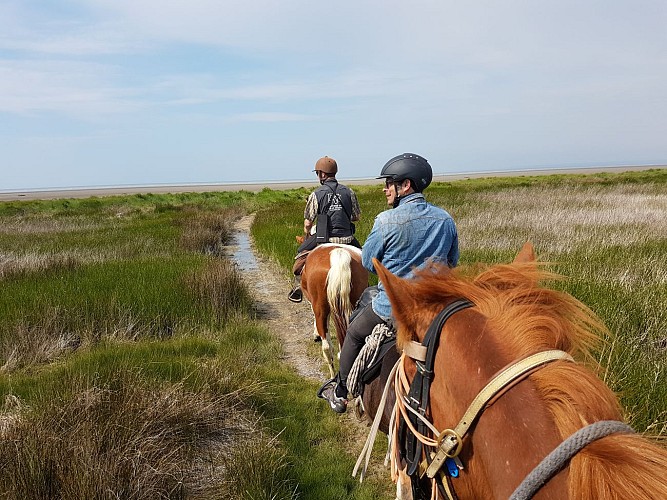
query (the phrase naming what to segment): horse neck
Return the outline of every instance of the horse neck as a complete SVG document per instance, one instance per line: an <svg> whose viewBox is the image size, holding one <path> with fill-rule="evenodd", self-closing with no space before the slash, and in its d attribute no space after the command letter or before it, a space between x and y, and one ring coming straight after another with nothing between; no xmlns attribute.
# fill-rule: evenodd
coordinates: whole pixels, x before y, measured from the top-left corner
<svg viewBox="0 0 667 500"><path fill-rule="evenodd" d="M461 457L466 470L454 484L460 498L508 498L525 477L561 440L552 418L529 378L513 387L482 412L464 440L464 446ZM434 424L439 431L455 427L477 394L499 370L515 360L503 350L483 316L471 309L454 315L447 323L442 333L435 361L435 376L431 390L431 413ZM561 472L541 492L544 498L566 498L567 472Z"/></svg>

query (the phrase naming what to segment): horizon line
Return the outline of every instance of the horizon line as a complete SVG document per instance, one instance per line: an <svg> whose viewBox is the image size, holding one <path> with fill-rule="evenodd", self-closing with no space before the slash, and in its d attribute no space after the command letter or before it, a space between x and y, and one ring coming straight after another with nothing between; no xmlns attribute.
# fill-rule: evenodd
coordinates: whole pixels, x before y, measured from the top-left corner
<svg viewBox="0 0 667 500"><path fill-rule="evenodd" d="M247 181L177 183L131 184L36 188L0 190L0 201L51 199L63 197L76 198L130 194L181 192L188 192L188 188L200 188L194 192L246 190L255 192L273 186L280 186L284 189L314 186L318 184L317 180L294 179L294 180ZM495 177L509 177L523 174L546 175L585 173L589 174L620 170L629 171L636 171L667 168L666 164L649 164L633 165L618 165L571 167L549 167L503 170L443 173L433 173L433 182L445 182L449 180L462 180L470 178ZM351 184L364 185L380 183L379 179L372 177L341 177L338 182Z"/></svg>

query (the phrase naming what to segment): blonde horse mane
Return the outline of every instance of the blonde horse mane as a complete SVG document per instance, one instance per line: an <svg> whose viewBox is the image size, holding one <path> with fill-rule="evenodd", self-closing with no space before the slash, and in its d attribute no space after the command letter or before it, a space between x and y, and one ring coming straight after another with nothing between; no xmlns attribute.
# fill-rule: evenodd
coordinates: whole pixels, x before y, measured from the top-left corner
<svg viewBox="0 0 667 500"><path fill-rule="evenodd" d="M411 287L413 298L420 310L411 312L414 316L438 312L442 305L456 298L468 298L488 320L498 338L498 344L515 360L542 350L559 349L570 353L579 363L559 363L546 366L531 376L562 438L566 438L586 425L599 420L623 420L623 413L616 396L597 375L599 368L592 353L610 333L595 314L582 303L567 293L539 286L540 281L559 279L534 262L492 266L474 278L466 278L461 271L435 265L417 272ZM569 470L569 493L572 498L588 500L603 498L667 498L667 449L638 434L614 434L589 445L571 460ZM399 346L410 340L400 336Z"/></svg>

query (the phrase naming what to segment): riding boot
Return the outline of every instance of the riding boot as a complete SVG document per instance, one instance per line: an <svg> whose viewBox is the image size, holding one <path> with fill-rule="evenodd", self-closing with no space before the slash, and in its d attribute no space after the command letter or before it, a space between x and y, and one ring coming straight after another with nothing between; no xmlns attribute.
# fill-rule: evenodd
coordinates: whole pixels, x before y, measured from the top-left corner
<svg viewBox="0 0 667 500"><path fill-rule="evenodd" d="M335 389L335 393L336 397L344 399L347 399L348 395L348 390L346 386L345 382L339 380L337 384Z"/></svg>
<svg viewBox="0 0 667 500"><path fill-rule="evenodd" d="M289 300L296 303L300 303L302 301L301 278L301 274L295 275L294 283L295 283L293 288L290 292L288 296Z"/></svg>

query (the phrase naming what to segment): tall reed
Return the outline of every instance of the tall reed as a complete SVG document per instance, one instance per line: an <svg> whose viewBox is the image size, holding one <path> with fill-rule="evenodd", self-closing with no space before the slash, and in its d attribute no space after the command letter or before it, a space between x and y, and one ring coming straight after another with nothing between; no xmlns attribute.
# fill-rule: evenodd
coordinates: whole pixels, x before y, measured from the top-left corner
<svg viewBox="0 0 667 500"><path fill-rule="evenodd" d="M126 498L187 498L198 492L209 491L229 481L230 472L223 465L232 460L243 440L249 438L254 428L253 418L241 406L242 399L238 393L218 395L205 390L191 391L179 383L158 388L148 386L143 379L130 371L118 372L114 378L98 383L83 379L71 378L68 392L54 398L43 396L38 408L22 412L19 418L5 427L0 440L0 461L3 465L3 473L0 477L0 490L6 498L97 498L103 497Z"/></svg>

